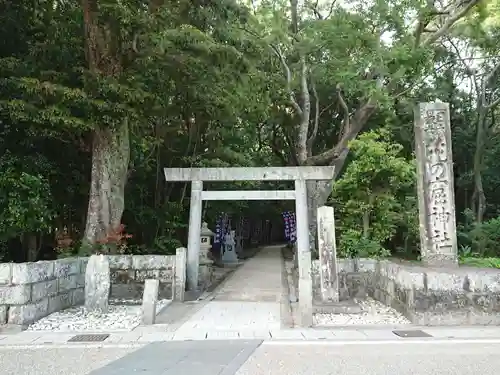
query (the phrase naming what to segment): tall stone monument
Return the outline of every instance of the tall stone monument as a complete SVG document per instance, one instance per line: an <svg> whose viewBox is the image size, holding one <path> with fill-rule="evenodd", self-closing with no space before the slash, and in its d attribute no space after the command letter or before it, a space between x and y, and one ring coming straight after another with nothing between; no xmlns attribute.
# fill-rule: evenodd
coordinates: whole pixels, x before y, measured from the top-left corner
<svg viewBox="0 0 500 375"><path fill-rule="evenodd" d="M417 179L419 214L419 223L422 261L431 266L458 266L455 207L453 169L449 104L441 102L433 103L420 103L415 110L415 141L417 168Z"/></svg>
<svg viewBox="0 0 500 375"><path fill-rule="evenodd" d="M321 295L323 302L339 302L339 285L337 264L335 232L334 211L334 207L323 206L318 208L317 209L317 223L318 243L320 270Z"/></svg>

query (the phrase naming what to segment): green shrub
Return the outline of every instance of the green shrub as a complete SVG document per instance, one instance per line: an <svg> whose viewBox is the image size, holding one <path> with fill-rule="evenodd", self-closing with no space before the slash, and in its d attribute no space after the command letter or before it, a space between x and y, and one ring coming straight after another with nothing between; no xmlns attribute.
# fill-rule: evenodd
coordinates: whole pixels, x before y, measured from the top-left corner
<svg viewBox="0 0 500 375"><path fill-rule="evenodd" d="M478 224L473 224L469 226L468 230L460 230L458 239L461 249L466 250L471 255L482 257L500 257L500 217L497 217Z"/></svg>

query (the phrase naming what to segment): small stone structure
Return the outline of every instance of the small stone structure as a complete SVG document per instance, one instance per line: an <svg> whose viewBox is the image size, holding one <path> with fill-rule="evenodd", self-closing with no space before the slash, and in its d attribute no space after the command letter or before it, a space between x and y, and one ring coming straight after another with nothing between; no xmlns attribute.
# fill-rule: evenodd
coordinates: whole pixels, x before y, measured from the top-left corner
<svg viewBox="0 0 500 375"><path fill-rule="evenodd" d="M151 325L155 323L156 313L156 307L158 299L159 283L159 279L146 279L144 285L144 292L142 300L142 323L145 325Z"/></svg>
<svg viewBox="0 0 500 375"><path fill-rule="evenodd" d="M172 295L172 281L174 276L176 261L176 256L148 255L112 255L108 257L110 266L111 280L111 285L110 298L117 299L141 299L144 291L144 283L146 279L155 279L159 280L159 299L171 299Z"/></svg>
<svg viewBox="0 0 500 375"><path fill-rule="evenodd" d="M0 263L0 325L7 324L22 326L26 326L52 313L69 307L83 304L85 300L84 287L88 258L67 258L53 261L44 261L25 263ZM115 255L107 257L110 267L110 277L111 281L110 298L117 299L142 299L145 279L157 279L159 283L159 297L163 299L171 299L172 289L177 300L184 300L186 273L186 248L179 248L174 256L142 255ZM173 279L175 284L172 288Z"/></svg>
<svg viewBox="0 0 500 375"><path fill-rule="evenodd" d="M205 289L208 285L212 283L214 275L213 271L213 267L214 261L208 257L211 247L211 240L215 233L207 227L209 226L205 221L202 225L201 232L199 260L199 265L198 267L199 271L198 288L201 290Z"/></svg>
<svg viewBox="0 0 500 375"><path fill-rule="evenodd" d="M363 259L338 259L340 290L340 300L371 297L395 309L406 316L413 324L434 326L449 325L500 325L500 270L469 267L451 267L430 268L409 262L400 262L385 260ZM313 262L312 274L314 298L321 299L320 264L317 260Z"/></svg>
<svg viewBox="0 0 500 375"><path fill-rule="evenodd" d="M214 238L215 233L211 230L208 228L208 224L205 222L203 222L200 234L201 237L200 242L200 250L199 257L200 263L211 259L209 257L208 255L211 248L211 240L213 236Z"/></svg>
<svg viewBox="0 0 500 375"><path fill-rule="evenodd" d="M230 233L227 233L224 238L224 241L222 249L222 262L225 264L237 264L238 262L238 258L236 253L235 232L234 230L231 230Z"/></svg>
<svg viewBox="0 0 500 375"><path fill-rule="evenodd" d="M88 261L85 273L85 306L88 311L99 311L103 313L108 313L108 303L110 291L110 270L108 256L102 255L92 255Z"/></svg>

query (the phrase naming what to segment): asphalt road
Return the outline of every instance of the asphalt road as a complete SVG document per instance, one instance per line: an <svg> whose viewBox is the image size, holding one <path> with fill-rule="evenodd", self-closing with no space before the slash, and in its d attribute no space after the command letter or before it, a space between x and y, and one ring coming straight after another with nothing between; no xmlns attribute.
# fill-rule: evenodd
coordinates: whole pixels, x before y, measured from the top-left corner
<svg viewBox="0 0 500 375"><path fill-rule="evenodd" d="M500 341L481 343L463 341L442 343L364 343L356 344L300 343L289 344L250 342L237 344L225 341L212 342L156 343L140 348L107 347L99 348L78 348L72 347L16 349L10 348L0 348L0 375L110 375L115 374L168 375L173 374L192 375L232 374L241 375L380 375L498 375L500 366Z"/></svg>
<svg viewBox="0 0 500 375"><path fill-rule="evenodd" d="M321 375L449 375L469 375L473 374L490 375L498 375L500 370L500 343L474 344L470 343L442 344L427 343L417 344L408 344L402 343L392 344L346 345L295 345L291 346L263 345L256 350L252 356L238 371L236 375L304 375L308 374Z"/></svg>

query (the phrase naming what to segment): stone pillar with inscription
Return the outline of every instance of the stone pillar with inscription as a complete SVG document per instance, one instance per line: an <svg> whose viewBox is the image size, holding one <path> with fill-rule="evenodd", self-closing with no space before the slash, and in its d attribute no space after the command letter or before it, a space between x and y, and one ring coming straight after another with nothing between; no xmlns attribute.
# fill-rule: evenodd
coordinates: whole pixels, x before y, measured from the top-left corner
<svg viewBox="0 0 500 375"><path fill-rule="evenodd" d="M458 266L455 208L452 152L449 105L441 102L433 103L420 103L415 110L415 141L417 168L417 179L419 214L419 223L422 261L426 264L432 266Z"/></svg>

